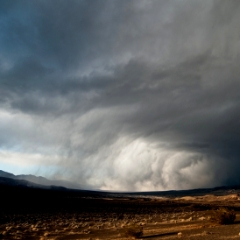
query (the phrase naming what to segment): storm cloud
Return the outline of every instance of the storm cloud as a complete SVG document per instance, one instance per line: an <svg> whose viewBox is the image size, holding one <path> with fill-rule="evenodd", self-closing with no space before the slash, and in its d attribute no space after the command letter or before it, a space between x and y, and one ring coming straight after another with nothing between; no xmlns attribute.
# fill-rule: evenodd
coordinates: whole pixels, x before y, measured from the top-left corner
<svg viewBox="0 0 240 240"><path fill-rule="evenodd" d="M218 0L165 0L161 1L149 0L87 0L18 1L0 0L0 167L4 170L23 171L58 179L65 179L97 189L141 191L209 187L223 185L240 184L238 169L240 165L240 70L239 66L240 56L240 2L233 0L224 1Z"/></svg>

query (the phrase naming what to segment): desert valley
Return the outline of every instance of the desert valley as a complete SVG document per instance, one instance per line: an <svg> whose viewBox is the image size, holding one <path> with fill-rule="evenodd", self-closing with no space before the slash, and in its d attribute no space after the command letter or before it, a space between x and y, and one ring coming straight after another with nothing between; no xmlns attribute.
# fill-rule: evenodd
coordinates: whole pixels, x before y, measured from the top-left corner
<svg viewBox="0 0 240 240"><path fill-rule="evenodd" d="M201 189L181 191L153 192L131 193L119 193L68 189L63 187L34 185L27 181L1 177L0 180L1 200L0 217L0 239L8 240L13 239L65 240L76 239L94 240L101 239L166 239L240 239L240 188L236 186L231 188L226 187L210 189ZM221 223L212 217L221 209L231 211L236 219L229 223Z"/></svg>

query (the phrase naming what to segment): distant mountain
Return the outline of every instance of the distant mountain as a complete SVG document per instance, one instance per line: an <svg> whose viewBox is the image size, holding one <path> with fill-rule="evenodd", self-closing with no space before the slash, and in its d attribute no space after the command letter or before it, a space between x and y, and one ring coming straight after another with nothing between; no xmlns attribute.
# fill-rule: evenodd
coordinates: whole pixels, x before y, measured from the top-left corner
<svg viewBox="0 0 240 240"><path fill-rule="evenodd" d="M55 185L56 186L62 186L67 188L76 189L85 189L87 188L79 184L70 182L69 181L57 180L50 180L41 176L27 175L16 175L16 179L23 180L25 180L38 184L49 186Z"/></svg>
<svg viewBox="0 0 240 240"><path fill-rule="evenodd" d="M38 185L49 186L59 186L68 188L73 189L80 189L85 190L88 189L84 186L79 184L61 180L50 180L46 178L40 176L28 175L15 175L11 173L5 172L1 170L0 171L0 177L8 178L18 180L24 180Z"/></svg>
<svg viewBox="0 0 240 240"><path fill-rule="evenodd" d="M15 179L16 176L14 174L2 171L1 169L0 171L0 177L10 178Z"/></svg>
<svg viewBox="0 0 240 240"><path fill-rule="evenodd" d="M24 180L20 180L12 178L6 177L4 177L0 176L0 185L10 186L14 186L28 188L28 187L39 188L50 189L50 187L48 186L41 185L37 184Z"/></svg>
<svg viewBox="0 0 240 240"><path fill-rule="evenodd" d="M185 190L156 191L142 192L126 192L104 191L96 190L87 188L79 184L66 181L58 180L50 180L46 178L40 176L28 175L16 175L0 170L0 184L4 185L13 186L49 189L55 189L69 191L70 189L75 190L83 190L79 192L93 192L101 194L106 194L110 196L119 197L127 197L125 196L133 197L137 197L141 196L150 197L154 196L163 197L171 197L194 196L198 196L210 194L219 196L229 194L240 194L240 185L234 186L224 186L212 188L193 189Z"/></svg>

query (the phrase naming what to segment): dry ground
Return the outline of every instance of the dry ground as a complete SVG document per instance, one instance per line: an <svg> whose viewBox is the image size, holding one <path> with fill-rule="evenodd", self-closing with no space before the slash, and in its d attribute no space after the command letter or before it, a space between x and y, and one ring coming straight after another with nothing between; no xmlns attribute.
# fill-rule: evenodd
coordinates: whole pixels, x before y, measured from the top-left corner
<svg viewBox="0 0 240 240"><path fill-rule="evenodd" d="M197 197L186 196L179 198L145 198L141 197L129 198L104 198L74 199L74 202L63 202L63 204L71 204L76 207L68 208L56 209L53 211L43 211L27 212L25 209L24 212L1 212L0 239L7 239L5 240L18 239L66 240L75 239L131 239L124 236L125 230L130 224L138 225L143 227L143 236L141 239L198 239L240 239L240 197L236 194L222 196L217 196L209 195ZM211 212L220 206L227 206L235 209L237 216L235 223L231 225L219 225L211 222L209 219ZM77 207L78 201L81 206Z"/></svg>

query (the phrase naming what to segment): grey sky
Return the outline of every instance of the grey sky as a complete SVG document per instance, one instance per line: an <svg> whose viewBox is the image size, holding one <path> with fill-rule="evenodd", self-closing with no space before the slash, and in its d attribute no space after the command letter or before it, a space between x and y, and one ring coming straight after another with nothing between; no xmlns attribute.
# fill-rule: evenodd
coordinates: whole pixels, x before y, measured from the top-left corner
<svg viewBox="0 0 240 240"><path fill-rule="evenodd" d="M181 189L233 184L240 184L238 169L240 165L239 135L240 95L239 67L240 53L240 2L232 0L173 0L118 0L92 1L56 0L24 1L0 0L0 168L15 172L29 172L55 178L69 179L94 188L122 190L148 190Z"/></svg>

